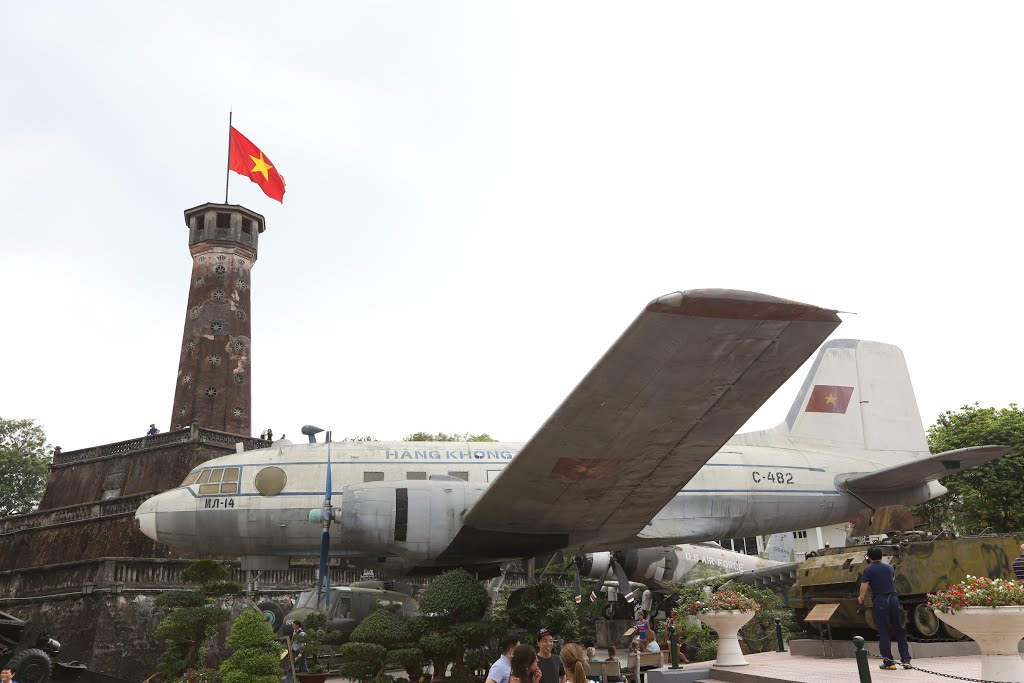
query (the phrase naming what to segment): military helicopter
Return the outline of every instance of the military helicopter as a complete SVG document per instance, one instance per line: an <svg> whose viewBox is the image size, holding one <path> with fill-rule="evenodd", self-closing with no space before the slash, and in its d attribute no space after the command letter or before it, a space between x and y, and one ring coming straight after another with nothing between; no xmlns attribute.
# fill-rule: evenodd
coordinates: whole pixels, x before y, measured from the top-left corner
<svg viewBox="0 0 1024 683"><path fill-rule="evenodd" d="M418 612L418 603L412 595L412 586L390 581L362 580L346 586L330 586L331 596L329 600L315 588L309 588L301 593L291 611L285 614L277 603L266 601L257 605L275 631L288 636L292 635L292 621L305 622L309 614L319 611L327 616L326 631L339 631L346 642L358 624L371 613L380 608L390 609L403 616L415 616Z"/></svg>

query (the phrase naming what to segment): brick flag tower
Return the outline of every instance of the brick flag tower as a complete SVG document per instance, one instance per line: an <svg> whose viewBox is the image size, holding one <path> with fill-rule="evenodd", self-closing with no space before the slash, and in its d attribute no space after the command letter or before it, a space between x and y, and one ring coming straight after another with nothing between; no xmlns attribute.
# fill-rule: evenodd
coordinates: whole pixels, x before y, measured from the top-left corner
<svg viewBox="0 0 1024 683"><path fill-rule="evenodd" d="M251 363L250 274L257 257L259 234L265 231L265 217L238 205L208 203L184 211L193 264L170 427L173 431L197 422L200 427L247 436L251 434Z"/></svg>

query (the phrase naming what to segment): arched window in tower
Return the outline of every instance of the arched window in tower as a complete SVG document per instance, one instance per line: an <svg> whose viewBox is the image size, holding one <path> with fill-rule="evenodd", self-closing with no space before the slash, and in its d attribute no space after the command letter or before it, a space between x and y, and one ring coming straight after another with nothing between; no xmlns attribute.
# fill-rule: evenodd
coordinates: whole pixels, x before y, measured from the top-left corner
<svg viewBox="0 0 1024 683"><path fill-rule="evenodd" d="M244 291L247 287L247 283L242 278L238 278L236 281L236 288Z"/></svg>
<svg viewBox="0 0 1024 683"><path fill-rule="evenodd" d="M192 377L190 373L185 373L182 377L182 383L187 385L191 383L192 379Z"/></svg>
<svg viewBox="0 0 1024 683"><path fill-rule="evenodd" d="M234 343L234 349L236 353L243 353L245 350L245 343L240 340L236 340Z"/></svg>
<svg viewBox="0 0 1024 683"><path fill-rule="evenodd" d="M204 284L204 279L203 277L199 277L195 279L194 284L195 288L201 288Z"/></svg>
<svg viewBox="0 0 1024 683"><path fill-rule="evenodd" d="M218 264L215 268L214 270L216 274L221 275L225 274L227 270L225 265L221 264Z"/></svg>
<svg viewBox="0 0 1024 683"><path fill-rule="evenodd" d="M211 322L210 328L212 333L217 334L223 332L223 323L219 321Z"/></svg>
<svg viewBox="0 0 1024 683"><path fill-rule="evenodd" d="M235 372L233 375L234 383L241 385L245 383L245 377L244 373L240 372Z"/></svg>
<svg viewBox="0 0 1024 683"><path fill-rule="evenodd" d="M218 390L214 387L208 387L205 391L205 395L209 398L213 398L217 396Z"/></svg>
<svg viewBox="0 0 1024 683"><path fill-rule="evenodd" d="M189 339L186 344L186 348L190 353L194 351L198 347L198 342L194 339Z"/></svg>
<svg viewBox="0 0 1024 683"><path fill-rule="evenodd" d="M244 413L244 412L241 407L235 407L232 412L233 416L237 419L243 417Z"/></svg>
<svg viewBox="0 0 1024 683"><path fill-rule="evenodd" d="M207 359L208 363L212 366L219 366L221 361L220 355L209 355Z"/></svg>
<svg viewBox="0 0 1024 683"><path fill-rule="evenodd" d="M211 293L211 297L216 301L223 301L225 298L225 294L223 290L217 289L219 290L215 290Z"/></svg>
<svg viewBox="0 0 1024 683"><path fill-rule="evenodd" d="M235 311L235 316L237 320L243 321L246 319L246 315L244 311L240 309L239 309Z"/></svg>
<svg viewBox="0 0 1024 683"><path fill-rule="evenodd" d="M189 317L192 319L197 319L199 316L201 311L200 307L197 306L192 308L189 312Z"/></svg>

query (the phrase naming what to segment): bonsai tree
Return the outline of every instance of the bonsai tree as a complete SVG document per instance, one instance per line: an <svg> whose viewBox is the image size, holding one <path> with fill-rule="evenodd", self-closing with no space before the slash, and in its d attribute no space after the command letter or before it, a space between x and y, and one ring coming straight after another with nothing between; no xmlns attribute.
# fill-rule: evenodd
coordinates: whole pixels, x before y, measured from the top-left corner
<svg viewBox="0 0 1024 683"><path fill-rule="evenodd" d="M452 665L452 680L460 683L473 680L472 674L466 663L466 651L481 649L505 632L506 624L500 620L485 620L484 615L490 603L490 599L485 589L473 576L463 569L456 569L441 574L433 580L421 596L419 602L421 616L417 619L415 628L419 635L418 645L423 654L433 663L435 679L444 676L449 664Z"/></svg>
<svg viewBox="0 0 1024 683"><path fill-rule="evenodd" d="M171 680L180 677L187 671L203 670L207 660L206 642L216 634L221 624L228 621L230 614L223 604L224 598L241 594L243 589L240 583L230 581L230 574L222 564L213 560L202 560L194 563L181 572L179 578L185 584L197 584L196 589L185 591L171 591L159 594L155 601L157 607L171 610L154 631L156 638L165 642L165 649L158 664L158 671L166 679Z"/></svg>
<svg viewBox="0 0 1024 683"><path fill-rule="evenodd" d="M545 627L550 629L566 641L577 641L580 635L579 616L576 605L570 591L562 591L552 583L540 582L524 588L520 593L518 603L507 608L508 618L512 625L526 630L529 639L533 639L540 628Z"/></svg>
<svg viewBox="0 0 1024 683"><path fill-rule="evenodd" d="M247 609L240 613L233 625L227 640L228 646L234 650L230 657L221 664L220 671L224 683L279 683L281 670L279 654L281 647L265 617L257 610Z"/></svg>
<svg viewBox="0 0 1024 683"><path fill-rule="evenodd" d="M303 626L304 635L299 635L297 639L301 644L301 651L307 661L307 668L310 673L326 673L327 669L324 665L324 646L328 639L328 635L326 631L327 617L323 612L312 612L306 616Z"/></svg>
<svg viewBox="0 0 1024 683"><path fill-rule="evenodd" d="M348 642L340 648L343 662L340 669L341 676L362 681L382 681L388 664L395 663L406 669L410 681L414 683L422 673L425 659L421 650L412 644L413 636L411 620L384 608L379 608L362 621L353 631Z"/></svg>

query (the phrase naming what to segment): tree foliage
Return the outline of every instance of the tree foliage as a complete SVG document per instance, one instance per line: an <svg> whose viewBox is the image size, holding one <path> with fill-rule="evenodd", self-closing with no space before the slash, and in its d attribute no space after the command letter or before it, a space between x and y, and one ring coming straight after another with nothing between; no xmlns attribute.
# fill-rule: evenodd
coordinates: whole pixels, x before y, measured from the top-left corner
<svg viewBox="0 0 1024 683"><path fill-rule="evenodd" d="M571 590L562 590L553 584L541 581L520 590L518 602L507 608L506 613L510 622L514 626L525 629L528 638L532 639L542 627L550 629L566 642L574 642L580 639L580 615Z"/></svg>
<svg viewBox="0 0 1024 683"><path fill-rule="evenodd" d="M443 433L416 432L406 436L403 440L409 442L496 442L497 440L486 433L472 434L468 432L447 434Z"/></svg>
<svg viewBox="0 0 1024 683"><path fill-rule="evenodd" d="M500 620L483 618L491 601L487 591L473 576L463 569L456 569L439 574L420 596L419 605L421 616L414 623L414 630L419 634L418 647L433 664L435 673L446 671L450 662L452 666L452 681L473 681L472 671L466 665L467 651L475 662L473 651L487 648L506 631L506 624ZM487 656L494 655L498 655L490 650Z"/></svg>
<svg viewBox="0 0 1024 683"><path fill-rule="evenodd" d="M343 661L340 672L343 677L362 681L381 680L389 663L397 664L406 669L412 682L422 671L425 660L421 651L413 645L413 629L411 620L385 608L379 608L363 620L352 632L349 642L340 648Z"/></svg>
<svg viewBox="0 0 1024 683"><path fill-rule="evenodd" d="M41 500L47 479L47 467L49 460L45 431L32 420L11 420L0 418L0 512L0 517L30 513Z"/></svg>
<svg viewBox="0 0 1024 683"><path fill-rule="evenodd" d="M1024 479L1024 412L1014 404L1005 409L983 408L975 404L943 413L928 430L928 445L933 454L971 446L990 445L1012 446L1015 450L1006 456L945 478L940 482L950 490L946 495L913 508L914 516L927 527L936 530L944 528L961 533L979 533L988 528L1001 534L1024 528L1024 508L1021 504L1021 483Z"/></svg>
<svg viewBox="0 0 1024 683"><path fill-rule="evenodd" d="M226 642L235 651L221 664L220 671L224 683L280 683L279 645L273 632L265 617L257 610L247 609L241 612L235 621Z"/></svg>
<svg viewBox="0 0 1024 683"><path fill-rule="evenodd" d="M214 560L201 560L189 566L180 576L183 582L198 584L193 590L163 592L155 600L156 607L171 610L156 628L155 637L165 643L165 650L158 664L158 670L166 680L176 679L187 671L203 668L206 662L205 644L230 617L228 610L221 604L224 597L241 594L243 588L239 583L229 581L230 575L227 569Z"/></svg>

